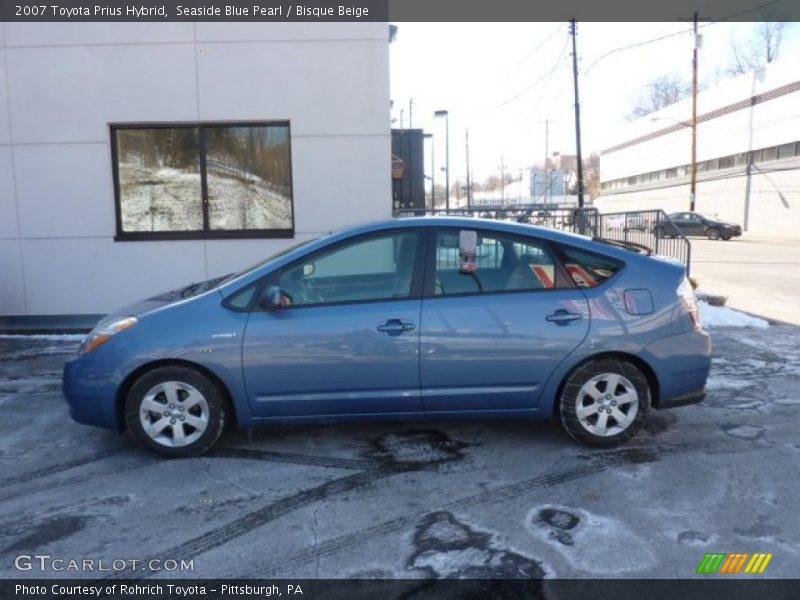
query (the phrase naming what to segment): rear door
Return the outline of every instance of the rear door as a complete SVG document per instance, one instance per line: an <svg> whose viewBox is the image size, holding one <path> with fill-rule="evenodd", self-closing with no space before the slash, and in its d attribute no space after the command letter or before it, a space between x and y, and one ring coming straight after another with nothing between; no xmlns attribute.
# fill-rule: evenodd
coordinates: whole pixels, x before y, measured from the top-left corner
<svg viewBox="0 0 800 600"><path fill-rule="evenodd" d="M589 330L589 310L586 298L555 259L554 253L547 243L535 238L485 230L475 230L478 238L476 264L471 273L462 268L459 252L459 228L443 228L432 232L429 244L426 287L422 305L422 325L420 345L420 373L423 399L426 409L432 411L477 410L509 410L535 408L545 382L559 363L582 342Z"/></svg>

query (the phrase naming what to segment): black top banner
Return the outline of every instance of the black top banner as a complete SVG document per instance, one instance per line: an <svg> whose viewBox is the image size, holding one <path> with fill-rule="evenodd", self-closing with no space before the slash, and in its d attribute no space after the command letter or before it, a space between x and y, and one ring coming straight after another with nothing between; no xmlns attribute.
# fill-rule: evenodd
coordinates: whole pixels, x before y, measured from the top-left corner
<svg viewBox="0 0 800 600"><path fill-rule="evenodd" d="M0 0L0 20L11 22L137 22L197 21L342 22L528 22L577 20L595 22L691 21L696 11L701 22L716 21L800 21L800 2L794 0L614 0L304 0L300 2L271 0Z"/></svg>

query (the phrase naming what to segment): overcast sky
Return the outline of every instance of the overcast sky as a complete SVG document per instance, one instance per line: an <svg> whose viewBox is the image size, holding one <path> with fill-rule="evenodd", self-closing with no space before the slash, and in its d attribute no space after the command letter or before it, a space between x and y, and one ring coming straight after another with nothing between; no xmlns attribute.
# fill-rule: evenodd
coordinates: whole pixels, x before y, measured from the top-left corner
<svg viewBox="0 0 800 600"><path fill-rule="evenodd" d="M465 128L469 127L471 168L477 181L498 170L503 155L507 170L519 170L522 166L543 161L545 154L545 120L550 119L549 153L575 154L571 45L566 23L399 23L396 40L391 45L391 89L393 126L398 127L402 108L404 127L409 125L409 98L413 98L413 127L435 133L437 168L444 165L444 119L432 119L434 109L449 110L451 182L465 174ZM613 143L641 88L657 76L674 73L691 79L692 40L691 23L578 23L578 43L583 154L601 150ZM713 84L730 62L732 43L743 43L755 32L756 23L714 23L701 28L703 43L699 59L700 81ZM787 26L779 59L800 61L800 23ZM632 49L611 52L618 48L670 34L676 35Z"/></svg>

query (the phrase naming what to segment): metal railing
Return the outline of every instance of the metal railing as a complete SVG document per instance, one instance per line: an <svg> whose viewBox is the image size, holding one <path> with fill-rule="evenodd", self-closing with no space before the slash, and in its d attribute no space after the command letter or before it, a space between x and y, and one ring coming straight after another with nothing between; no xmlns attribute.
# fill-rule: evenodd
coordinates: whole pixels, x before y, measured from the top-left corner
<svg viewBox="0 0 800 600"><path fill-rule="evenodd" d="M691 245L689 241L663 210L632 211L601 214L593 207L580 208L549 205L520 206L434 209L404 209L395 211L395 217L432 216L459 216L513 221L572 232L622 243L648 247L653 253L677 259L684 263L689 273L691 257Z"/></svg>
<svg viewBox="0 0 800 600"><path fill-rule="evenodd" d="M691 243L664 211L660 210L652 210L632 211L613 213L607 213L600 215L597 233L597 237L623 242L629 242L646 246L656 254L677 259L684 263L689 273L691 262Z"/></svg>

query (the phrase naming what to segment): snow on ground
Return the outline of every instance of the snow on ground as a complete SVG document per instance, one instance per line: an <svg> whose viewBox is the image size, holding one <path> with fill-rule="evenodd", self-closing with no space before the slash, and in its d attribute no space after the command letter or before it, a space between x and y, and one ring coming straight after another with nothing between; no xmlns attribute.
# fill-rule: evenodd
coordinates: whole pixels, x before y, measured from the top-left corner
<svg viewBox="0 0 800 600"><path fill-rule="evenodd" d="M701 320L704 327L750 327L760 329L768 329L769 323L764 319L746 314L735 310L725 306L713 306L701 301L698 303Z"/></svg>
<svg viewBox="0 0 800 600"><path fill-rule="evenodd" d="M0 339L29 340L57 341L70 342L80 342L84 340L86 334L33 334L29 335L25 334L0 334Z"/></svg>

